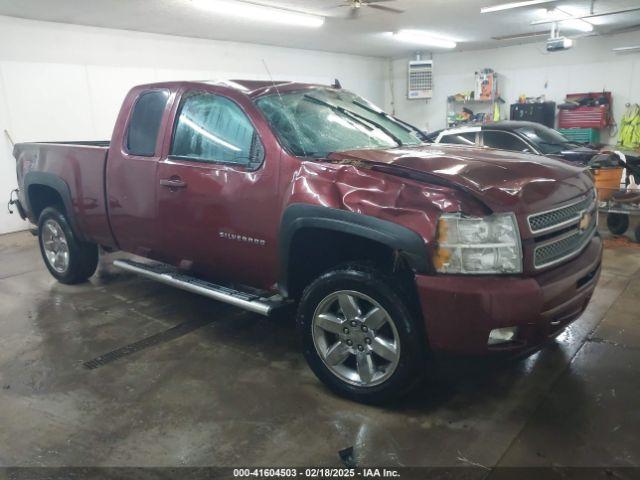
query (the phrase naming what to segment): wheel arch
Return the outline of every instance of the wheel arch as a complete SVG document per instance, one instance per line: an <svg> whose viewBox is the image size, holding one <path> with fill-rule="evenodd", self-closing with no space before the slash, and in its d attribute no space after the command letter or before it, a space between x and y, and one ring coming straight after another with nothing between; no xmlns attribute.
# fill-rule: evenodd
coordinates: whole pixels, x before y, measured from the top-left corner
<svg viewBox="0 0 640 480"><path fill-rule="evenodd" d="M381 255L388 259L399 257L414 272L424 273L430 271L425 242L419 234L407 228L392 222L365 215L343 210L304 204L291 204L285 211L282 218L279 240L280 271L279 282L280 289L285 296L295 297L300 294L306 285L300 285L301 277L295 273L300 270L303 259L306 266L314 255L309 255L299 258L303 253L299 250L307 248L299 244L312 239L318 242L318 247L324 247L327 241L340 245L349 245L357 251L365 249L366 253L374 257ZM346 260L355 260L350 258L341 258L334 263L330 257L319 261L321 267L324 261L328 267ZM310 268L316 274L322 273L321 268L316 265ZM309 281L303 277L302 283Z"/></svg>
<svg viewBox="0 0 640 480"><path fill-rule="evenodd" d="M25 175L23 183L25 191L25 201L30 220L36 225L40 214L45 208L60 205L64 209L64 213L75 236L80 239L83 238L75 217L70 189L66 182L57 175L45 172L29 172Z"/></svg>

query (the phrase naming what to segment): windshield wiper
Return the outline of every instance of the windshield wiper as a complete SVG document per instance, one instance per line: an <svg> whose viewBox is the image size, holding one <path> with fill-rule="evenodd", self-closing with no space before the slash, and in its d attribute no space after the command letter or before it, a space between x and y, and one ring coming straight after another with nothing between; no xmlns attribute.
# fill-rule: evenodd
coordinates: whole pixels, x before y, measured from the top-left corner
<svg viewBox="0 0 640 480"><path fill-rule="evenodd" d="M426 140L426 135L416 127L393 116L383 111L375 109L361 102L355 100L351 102L359 107L364 109L372 113L387 119L402 128L406 131L410 133L414 133L418 135L419 139Z"/></svg>
<svg viewBox="0 0 640 480"><path fill-rule="evenodd" d="M399 146L403 146L403 141L386 128L382 126L362 115L345 108L320 99L311 95L305 94L303 98L307 100L327 107L342 114L347 116L368 129L373 131L372 125L379 129L394 141Z"/></svg>

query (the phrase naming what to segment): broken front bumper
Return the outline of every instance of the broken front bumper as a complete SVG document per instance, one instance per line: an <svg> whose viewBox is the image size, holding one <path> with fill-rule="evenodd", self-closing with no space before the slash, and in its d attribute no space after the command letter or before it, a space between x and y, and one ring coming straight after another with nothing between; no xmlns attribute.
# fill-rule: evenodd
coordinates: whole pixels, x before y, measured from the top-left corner
<svg viewBox="0 0 640 480"><path fill-rule="evenodd" d="M523 350L535 348L549 338L556 336L572 321L579 317L586 308L599 278L602 253L602 241L596 234L581 255L561 266L532 278L522 278L491 276L473 277L458 275L416 275L416 282L429 344L433 351L469 355L482 354L497 350ZM502 344L488 345L489 335L492 330L517 326L517 333L513 340Z"/></svg>

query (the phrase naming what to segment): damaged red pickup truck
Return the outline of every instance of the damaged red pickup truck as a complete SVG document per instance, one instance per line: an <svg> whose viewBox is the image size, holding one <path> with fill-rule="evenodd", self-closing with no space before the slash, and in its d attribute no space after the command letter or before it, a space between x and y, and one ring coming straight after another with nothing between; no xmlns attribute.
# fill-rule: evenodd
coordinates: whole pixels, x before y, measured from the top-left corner
<svg viewBox="0 0 640 480"><path fill-rule="evenodd" d="M594 185L587 171L555 159L483 148L423 144L421 132L341 88L282 82L231 81L227 82L176 82L137 86L126 96L110 142L24 143L15 146L19 191L16 203L20 214L37 225L42 256L51 274L64 284L84 281L96 271L98 247L129 252L150 260L117 260L115 266L265 315L297 303L304 357L319 378L338 393L363 402L381 402L409 391L428 366L429 351L469 354L532 349L559 332L585 310L599 277L603 244L598 234Z"/></svg>

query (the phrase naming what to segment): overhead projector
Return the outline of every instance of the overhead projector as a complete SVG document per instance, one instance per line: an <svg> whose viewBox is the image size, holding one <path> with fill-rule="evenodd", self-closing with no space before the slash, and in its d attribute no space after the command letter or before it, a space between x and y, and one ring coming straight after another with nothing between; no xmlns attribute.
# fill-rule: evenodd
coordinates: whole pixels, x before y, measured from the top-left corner
<svg viewBox="0 0 640 480"><path fill-rule="evenodd" d="M549 52L561 51L570 49L573 45L573 40L565 37L558 37L554 38L548 38L546 45L546 50Z"/></svg>

